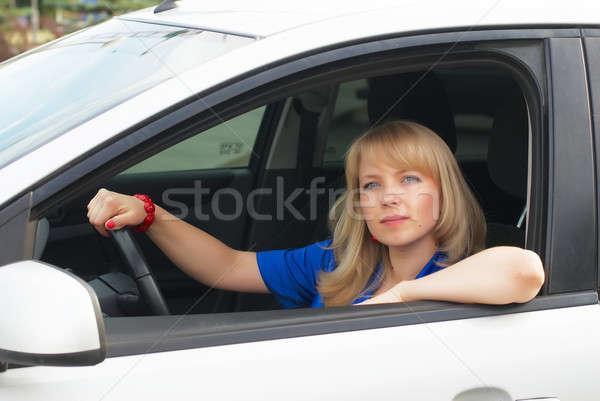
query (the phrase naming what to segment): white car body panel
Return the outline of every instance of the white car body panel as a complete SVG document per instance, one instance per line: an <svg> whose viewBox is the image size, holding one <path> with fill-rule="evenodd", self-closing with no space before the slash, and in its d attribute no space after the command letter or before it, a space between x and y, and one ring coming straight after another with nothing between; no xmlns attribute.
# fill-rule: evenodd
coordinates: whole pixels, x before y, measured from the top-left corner
<svg viewBox="0 0 600 401"><path fill-rule="evenodd" d="M295 5L296 9L288 13L299 17L288 17L285 27L278 26L281 12L268 11L281 9L279 3L271 0L258 2L246 13L248 6L239 0L219 2L219 8L192 1L178 1L178 8L157 14L148 9L130 14L126 17L175 24L189 24L194 20L200 26L220 31L238 31L242 25L249 35L270 36L211 60L136 97L75 128L0 170L0 204L45 178L77 157L148 117L190 96L258 68L309 51L355 40L384 35L462 28L469 31L479 26L492 26L600 23L600 2L587 0L571 2L555 1L507 1L403 2L388 1L347 3L339 1L323 4L313 1ZM268 30L259 30L274 26L279 28Z"/></svg>
<svg viewBox="0 0 600 401"><path fill-rule="evenodd" d="M423 1L403 0L346 1L342 0L309 0L302 2L284 3L273 0L261 0L250 2L242 0L224 0L217 3L186 0L176 2L179 7L156 14L149 8L128 14L129 17L178 24L195 25L210 29L231 32L243 32L249 36L268 37L285 31L316 30L315 34L324 34L320 26L331 26L320 39L322 43L330 42L330 35L352 36L362 38L381 33L407 32L424 29L445 29L455 27L468 27L474 25L559 24L598 23L600 6L595 0L577 0L569 2L558 0L530 0L526 2L514 0L457 0L450 2L438 0ZM293 48L298 44L290 42L289 47ZM351 21L357 24L346 24Z"/></svg>
<svg viewBox="0 0 600 401"><path fill-rule="evenodd" d="M59 401L70 399L81 401L143 399L148 401L213 399L226 400L320 400L325 399L348 400L450 400L460 392L478 387L499 389L514 400L538 397L556 397L563 400L588 401L600 393L600 383L595 376L596 361L600 358L600 346L590 347L588 334L600 331L600 306L592 305L542 311L304 337L221 346L107 359L97 366L68 368L36 367L9 370L0 375L0 399ZM499 399L485 396L482 401ZM432 385L423 387L424 381Z"/></svg>

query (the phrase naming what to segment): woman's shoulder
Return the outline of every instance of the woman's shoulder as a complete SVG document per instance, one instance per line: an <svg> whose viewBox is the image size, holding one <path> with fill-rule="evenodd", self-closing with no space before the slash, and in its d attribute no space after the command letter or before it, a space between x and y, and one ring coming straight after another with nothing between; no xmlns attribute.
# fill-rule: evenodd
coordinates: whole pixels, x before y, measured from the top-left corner
<svg viewBox="0 0 600 401"><path fill-rule="evenodd" d="M332 263L334 259L334 252L330 247L332 243L331 239L321 240L299 248L291 248L275 250L270 250L257 252L257 259L259 264L272 264L278 261L287 265L293 265L302 270L307 269L316 271L321 270L329 271L333 269Z"/></svg>
<svg viewBox="0 0 600 401"><path fill-rule="evenodd" d="M306 247L305 248L310 257L318 260L319 270L330 271L335 268L334 259L334 252L331 246L333 239L327 239L325 240L319 241L311 244Z"/></svg>
<svg viewBox="0 0 600 401"><path fill-rule="evenodd" d="M330 248L333 241L332 239L328 239L320 241L319 241L312 244L310 245L316 246L327 251L333 251Z"/></svg>
<svg viewBox="0 0 600 401"><path fill-rule="evenodd" d="M292 249L287 249L290 251L298 251L314 253L319 253L317 254L333 252L334 251L330 248L332 243L332 239L327 239L321 241L315 242L300 248Z"/></svg>
<svg viewBox="0 0 600 401"><path fill-rule="evenodd" d="M333 250L331 247L333 240L331 239L328 239L320 241L311 244L306 247L308 249L313 252L324 255L333 255Z"/></svg>
<svg viewBox="0 0 600 401"><path fill-rule="evenodd" d="M266 286L277 298L282 306L286 308L290 307L309 306L318 294L317 287L318 278L321 271L327 271L332 270L333 252L329 247L333 241L325 240L310 244L300 248L292 248L262 251L257 252L257 262L261 276Z"/></svg>

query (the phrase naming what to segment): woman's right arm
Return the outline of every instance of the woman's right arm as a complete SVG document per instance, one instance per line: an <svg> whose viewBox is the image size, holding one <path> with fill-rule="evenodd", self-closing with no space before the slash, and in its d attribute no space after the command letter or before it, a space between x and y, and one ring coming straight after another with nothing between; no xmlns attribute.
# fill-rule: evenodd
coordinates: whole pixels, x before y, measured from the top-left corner
<svg viewBox="0 0 600 401"><path fill-rule="evenodd" d="M246 292L269 292L262 279L256 259L256 253L235 250L203 231L177 218L155 204L155 220L146 232L155 244L183 271L196 280L208 286L222 289ZM108 237L107 224L111 220L114 224L113 231L126 226L134 226L140 224L145 217L144 202L134 197L100 189L88 205L88 218L101 235Z"/></svg>

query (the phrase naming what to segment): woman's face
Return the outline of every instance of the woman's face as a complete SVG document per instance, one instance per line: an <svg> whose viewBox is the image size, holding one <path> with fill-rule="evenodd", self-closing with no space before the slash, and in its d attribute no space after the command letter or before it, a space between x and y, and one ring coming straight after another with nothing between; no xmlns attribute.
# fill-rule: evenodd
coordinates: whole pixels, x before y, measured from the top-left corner
<svg viewBox="0 0 600 401"><path fill-rule="evenodd" d="M359 170L360 209L370 232L379 242L389 246L408 246L413 245L420 241L435 241L433 230L439 218L440 210L440 190L434 179L416 170L406 170L398 169L387 163L370 158L360 162Z"/></svg>

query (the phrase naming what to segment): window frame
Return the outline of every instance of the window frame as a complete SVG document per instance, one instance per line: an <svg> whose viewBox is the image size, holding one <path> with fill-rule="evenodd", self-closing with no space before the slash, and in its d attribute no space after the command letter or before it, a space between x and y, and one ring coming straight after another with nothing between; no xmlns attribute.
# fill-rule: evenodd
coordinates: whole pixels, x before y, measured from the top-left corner
<svg viewBox="0 0 600 401"><path fill-rule="evenodd" d="M600 48L600 29L583 29L583 39L585 60L590 99L591 111L591 120L593 132L593 143L595 164L596 204L596 211L600 205L600 182L597 181L600 176L600 160L598 156L598 152L600 141L600 53L597 52ZM596 214L596 231L597 241L596 264L597 270L595 288L600 291L600 237L598 233L600 230L598 217Z"/></svg>
<svg viewBox="0 0 600 401"><path fill-rule="evenodd" d="M399 51L415 56L452 54L444 62L460 65L468 53L469 63L486 61L497 63L512 71L523 89L530 111L532 130L532 176L529 202L530 212L527 239L527 247L538 252L549 269L553 268L543 251L546 240L545 223L553 216L547 213L548 175L549 154L546 133L549 98L546 73L547 61L542 42L549 37L572 37L579 31L572 29L499 30L439 33L391 38L380 38L316 52L252 74L234 82L229 82L209 93L202 93L190 103L175 106L143 126L134 128L98 151L94 157L83 160L34 190L32 218L37 218L54 205L71 196L93 187L126 166L153 153L165 143L165 137L172 142L185 136L190 128L196 132L217 124L211 108L225 119L286 96L299 90L326 82L351 80L353 76L363 76L377 65L380 70L399 71L393 53ZM164 339L165 348L154 348L152 352L225 344L335 332L450 320L591 304L598 303L597 293L582 292L573 294L540 296L527 304L492 306L424 302L421 311L418 303L410 303L408 309L392 305L329 308L318 310L244 312L195 317L197 334L186 340ZM130 355L147 351L139 334L139 326L133 323L139 318L126 317L107 319L109 344L117 337L122 344L129 344L129 350L121 352L109 345L109 356ZM171 327L177 316L145 318L158 331ZM227 321L236 319L229 328L235 335L209 327L202 323L221 319ZM270 336L258 335L255 327L263 325ZM301 331L303 326L320 328L316 330ZM207 344L200 338L210 338ZM110 168L101 169L110 162Z"/></svg>
<svg viewBox="0 0 600 401"><path fill-rule="evenodd" d="M597 218L595 170L591 125L591 115L589 93L582 41L580 37L572 38L548 38L545 42L548 65L547 83L549 95L548 114L548 192L548 210L545 265L547 265L547 279L543 289L548 293L555 294L595 289L597 277Z"/></svg>

